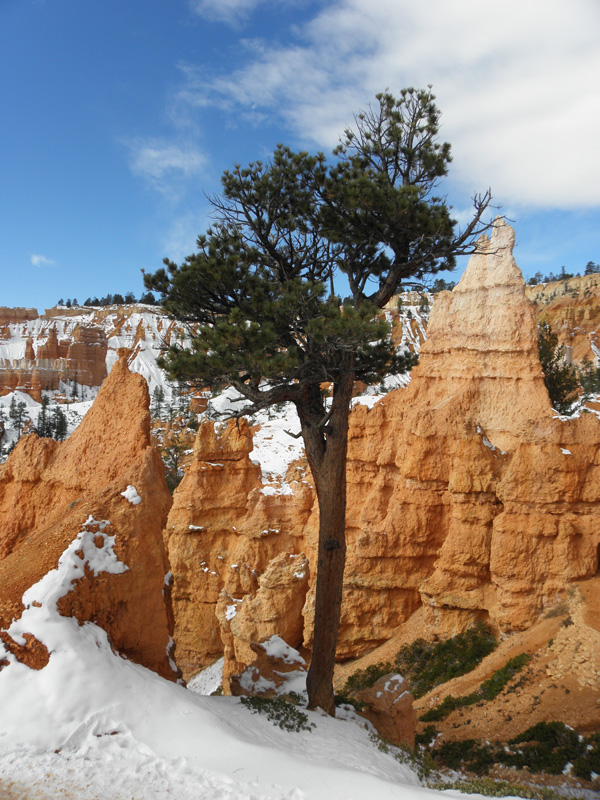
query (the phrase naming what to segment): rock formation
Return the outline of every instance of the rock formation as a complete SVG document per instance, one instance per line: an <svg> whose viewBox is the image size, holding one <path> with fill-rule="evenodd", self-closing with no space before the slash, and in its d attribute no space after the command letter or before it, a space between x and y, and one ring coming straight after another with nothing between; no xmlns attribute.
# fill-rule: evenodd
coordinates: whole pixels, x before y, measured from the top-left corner
<svg viewBox="0 0 600 800"><path fill-rule="evenodd" d="M555 417L547 395L537 353L536 320L512 252L515 232L501 220L496 221L491 239L483 236L457 288L437 295L420 361L407 388L391 392L371 409L358 405L351 414L348 469L347 556L338 658L352 658L385 641L422 604L430 632L450 635L479 618L487 618L505 630L527 628L574 581L596 573L600 538L600 425L592 413L568 422ZM175 632L182 669L190 675L224 650L215 611L221 589L250 609L261 591L257 582L277 556L305 553L309 561L310 584L302 614L304 624L303 647L310 647L317 520L314 493L301 465L289 472L286 490L266 494L251 458L251 430L231 424L217 435L208 423L198 434L193 465L176 494L168 525L169 551L174 574ZM237 659L251 636L243 631L241 615L228 645L230 657ZM249 630L257 621L248 614ZM298 600L306 589L298 587Z"/></svg>
<svg viewBox="0 0 600 800"><path fill-rule="evenodd" d="M600 330L600 274L590 274L549 283L526 287L526 295L533 302L537 320L547 322L557 334L560 342L569 347L574 362L579 363L585 358L594 361L600 353L598 334Z"/></svg>
<svg viewBox="0 0 600 800"><path fill-rule="evenodd" d="M220 625L221 638L224 646L225 660L223 675L223 688L227 689L230 675L240 670L254 658L255 644L265 641L274 635L280 636L289 646L296 648L303 643L303 611L309 580L309 565L306 556L283 553L271 560L266 570L258 579L258 588L239 600L230 596L224 588L221 592L216 608L216 615Z"/></svg>
<svg viewBox="0 0 600 800"><path fill-rule="evenodd" d="M358 713L369 720L382 738L396 745L414 747L417 718L413 705L414 700L407 682L398 674L388 674L378 679L372 687L355 692L354 697L365 705Z"/></svg>
<svg viewBox="0 0 600 800"><path fill-rule="evenodd" d="M57 565L59 557L90 519L109 522L101 529L115 538L115 554L129 568L120 574L101 573L96 576L87 572L58 603L61 614L74 617L80 622L93 621L105 630L115 650L169 678L176 677L168 658L171 628L167 562L162 534L170 503L162 462L150 443L149 397L146 381L128 371L125 350L81 424L64 444L32 434L21 439L6 463L0 467L0 629L4 629L21 614L23 593Z"/></svg>
<svg viewBox="0 0 600 800"><path fill-rule="evenodd" d="M162 341L170 342L173 337L181 338L185 335L181 326L166 317L159 307L149 310L148 306L128 305L97 308L61 308L49 309L40 317L34 309L0 309L0 396L17 389L25 392L40 403L42 390L59 391L61 382L76 381L79 386L99 387L117 359L117 351L121 346L131 349L130 367L150 380L157 376L156 355Z"/></svg>
<svg viewBox="0 0 600 800"><path fill-rule="evenodd" d="M16 307L14 308L0 307L0 329L10 324L18 323L36 319L38 317L38 313L37 309L31 308Z"/></svg>
<svg viewBox="0 0 600 800"><path fill-rule="evenodd" d="M232 598L230 604L257 590L259 576L266 572L271 560L283 554L298 554L304 552L304 529L314 503L313 491L307 482L294 482L294 492L287 495L264 493L259 466L251 461L252 437L247 421L230 422L217 431L212 422L200 426L195 444L193 462L175 493L167 524L166 535L173 578L173 602L178 659L185 676L191 675L223 653L221 628L215 612L222 589ZM294 583L302 597L306 592L306 582L295 578ZM236 670L235 665L230 665L229 674Z"/></svg>
<svg viewBox="0 0 600 800"><path fill-rule="evenodd" d="M232 676L228 687L234 696L250 695L254 696L273 697L293 692L300 693L306 690L306 662L294 648L289 646L281 637L275 635L260 643L252 643L248 666L244 668L240 674Z"/></svg>

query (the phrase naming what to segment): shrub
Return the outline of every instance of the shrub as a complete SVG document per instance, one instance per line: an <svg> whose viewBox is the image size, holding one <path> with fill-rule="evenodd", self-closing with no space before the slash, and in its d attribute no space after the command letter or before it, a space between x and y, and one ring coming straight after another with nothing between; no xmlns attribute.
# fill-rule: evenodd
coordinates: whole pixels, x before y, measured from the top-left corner
<svg viewBox="0 0 600 800"><path fill-rule="evenodd" d="M442 720L457 708L469 706L481 701L482 698L480 692L475 692L469 695L457 697L449 694L442 702L442 703L426 712L420 717L421 721L430 722Z"/></svg>
<svg viewBox="0 0 600 800"><path fill-rule="evenodd" d="M441 642L431 643L419 639L409 645L402 647L395 659L395 668L410 679L412 692L415 698L419 698L438 685L471 671L488 655L497 647L497 641L490 626L483 623L479 623L463 633Z"/></svg>
<svg viewBox="0 0 600 800"><path fill-rule="evenodd" d="M364 669L358 670L348 678L342 691L342 695L350 696L352 692L372 687L379 678L394 671L393 665L388 662L379 662L370 665Z"/></svg>
<svg viewBox="0 0 600 800"><path fill-rule="evenodd" d="M510 745L523 744L524 746L515 749L514 753L507 753L504 763L519 768L527 767L531 772L545 772L551 774L561 774L569 762L574 762L585 755L586 741L562 722L540 722L508 741ZM579 766L583 771L583 760Z"/></svg>
<svg viewBox="0 0 600 800"><path fill-rule="evenodd" d="M492 700L498 695L531 658L529 654L523 653L509 660L506 665L496 672L487 680L482 683L480 688L482 699L487 700Z"/></svg>
<svg viewBox="0 0 600 800"><path fill-rule="evenodd" d="M457 708L475 704L480 701L488 701L494 699L531 658L529 654L523 653L509 660L502 668L498 670L488 679L482 682L478 691L465 696L456 697L449 695L437 706L424 713L419 719L427 722L438 721L444 718Z"/></svg>
<svg viewBox="0 0 600 800"><path fill-rule="evenodd" d="M287 702L282 698L242 697L241 702L243 705L254 713L265 714L270 721L277 725L282 729L291 732L310 731L315 727L314 723L308 723L308 716L293 705Z"/></svg>

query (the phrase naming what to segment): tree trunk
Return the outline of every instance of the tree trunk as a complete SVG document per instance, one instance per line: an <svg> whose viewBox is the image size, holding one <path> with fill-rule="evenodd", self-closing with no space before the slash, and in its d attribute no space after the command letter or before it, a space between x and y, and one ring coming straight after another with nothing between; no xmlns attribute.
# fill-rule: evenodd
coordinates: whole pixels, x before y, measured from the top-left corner
<svg viewBox="0 0 600 800"><path fill-rule="evenodd" d="M298 408L308 460L316 487L320 515L314 628L312 658L307 678L308 707L314 709L318 707L335 717L333 677L342 599L343 578L346 550L345 535L346 487L346 470L349 408L354 378L350 373L335 385L332 409L327 423L323 424L322 404L319 396L320 414L316 414L316 402Z"/></svg>

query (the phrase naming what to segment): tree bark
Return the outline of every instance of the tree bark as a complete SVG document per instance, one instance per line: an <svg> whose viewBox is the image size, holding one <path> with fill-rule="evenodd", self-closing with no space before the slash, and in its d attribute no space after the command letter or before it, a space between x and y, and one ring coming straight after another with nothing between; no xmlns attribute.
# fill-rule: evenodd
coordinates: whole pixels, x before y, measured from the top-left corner
<svg viewBox="0 0 600 800"><path fill-rule="evenodd" d="M320 515L314 627L312 657L307 678L308 706L311 710L320 707L330 715L335 716L333 677L342 599L343 578L346 552L345 533L346 491L346 470L349 410L353 384L353 374L344 377L335 385L332 410L327 423L323 424L322 409L317 422L315 411L316 404L298 407L309 465L315 482Z"/></svg>

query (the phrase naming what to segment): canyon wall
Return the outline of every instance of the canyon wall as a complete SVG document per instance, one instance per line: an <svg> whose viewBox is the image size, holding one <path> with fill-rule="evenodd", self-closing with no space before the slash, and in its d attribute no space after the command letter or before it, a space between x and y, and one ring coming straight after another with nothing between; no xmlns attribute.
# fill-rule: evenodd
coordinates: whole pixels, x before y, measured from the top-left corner
<svg viewBox="0 0 600 800"><path fill-rule="evenodd" d="M62 553L83 529L116 537L114 552L127 569L119 574L87 572L59 602L60 613L76 618L80 624L93 621L106 631L114 648L134 661L148 667L171 679L177 677L169 658L172 626L168 564L162 535L171 500L165 481L162 461L150 442L149 394L143 377L130 373L127 366L128 351L123 351L82 423L64 444L34 434L23 437L0 470L0 635L23 610L21 599L25 591L55 567Z"/></svg>
<svg viewBox="0 0 600 800"><path fill-rule="evenodd" d="M181 341L185 336L183 328L165 315L159 308L136 305L100 308L62 308L49 309L42 315L38 315L35 309L0 309L0 397L16 390L24 391L40 403L43 390L60 391L62 383L75 382L80 386L99 387L116 361L118 348L127 347L132 351L129 359L131 369L144 375L153 388L165 381L156 365L156 357L163 342L169 343L175 336Z"/></svg>
<svg viewBox="0 0 600 800"><path fill-rule="evenodd" d="M566 280L526 287L526 294L533 303L536 317L539 322L547 322L557 334L560 342L570 348L573 361L578 364L585 359L596 360L600 354L600 345L597 334L600 330L600 273L570 278Z"/></svg>
<svg viewBox="0 0 600 800"><path fill-rule="evenodd" d="M425 606L428 631L444 635L455 632L484 617L505 630L524 629L556 601L571 582L596 572L600 539L600 424L593 413L568 421L556 418L547 395L537 353L537 331L534 310L525 293L525 283L513 257L514 231L499 219L490 238L482 237L457 288L437 294L420 360L408 387L391 392L371 408L357 404L351 415L348 470L347 556L338 658L352 658L384 642L419 606ZM317 522L315 496L305 462L293 463L283 483L265 487L252 456L252 429L231 423L217 433L209 422L199 430L193 464L176 493L166 532L174 583L175 636L181 668L189 676L227 649L226 679L242 662L252 632L279 633L289 622L260 581L277 559L306 556L308 581L283 580L288 604L304 608L302 641L289 643L310 649Z"/></svg>

